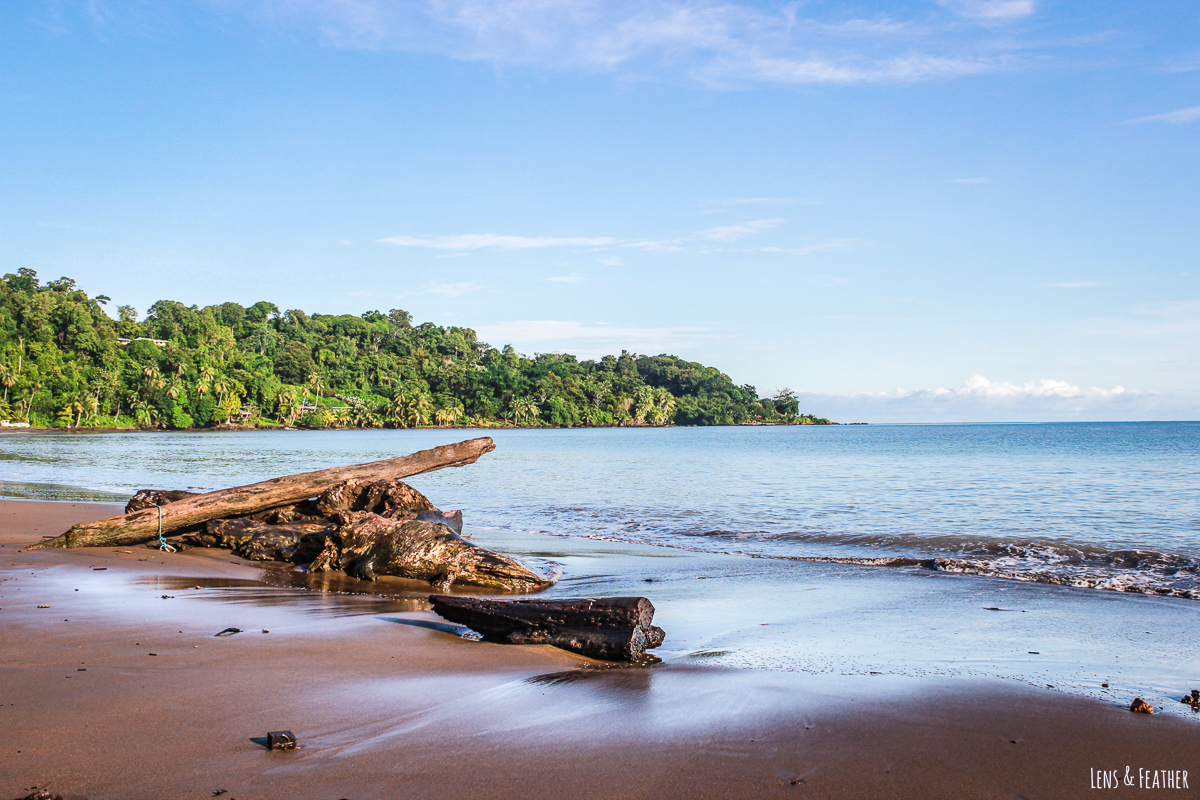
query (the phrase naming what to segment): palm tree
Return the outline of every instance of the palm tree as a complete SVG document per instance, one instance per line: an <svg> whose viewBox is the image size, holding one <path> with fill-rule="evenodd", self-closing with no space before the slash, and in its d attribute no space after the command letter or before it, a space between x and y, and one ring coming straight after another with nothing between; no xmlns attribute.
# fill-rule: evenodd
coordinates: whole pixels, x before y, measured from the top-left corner
<svg viewBox="0 0 1200 800"><path fill-rule="evenodd" d="M231 387L230 379L223 375L217 375L212 381L212 390L219 394L218 401L218 405L223 405L225 396L229 391Z"/></svg>
<svg viewBox="0 0 1200 800"><path fill-rule="evenodd" d="M677 403L675 397L664 387L658 387L653 390L655 405L652 415L655 425L667 425L673 418Z"/></svg>
<svg viewBox="0 0 1200 800"><path fill-rule="evenodd" d="M276 398L277 404L277 413L279 414L281 423L286 420L286 424L290 426L293 422L295 416L298 412L295 389L291 387L284 387L278 394Z"/></svg>
<svg viewBox="0 0 1200 800"><path fill-rule="evenodd" d="M163 382L158 368L154 364L149 364L142 369L143 383L143 394L148 395L154 390L163 388Z"/></svg>
<svg viewBox="0 0 1200 800"><path fill-rule="evenodd" d="M644 386L639 388L635 395L634 420L635 424L644 424L646 417L655 409L655 396L652 388L648 386Z"/></svg>
<svg viewBox="0 0 1200 800"><path fill-rule="evenodd" d="M308 384L315 394L315 402L319 407L320 394L326 387L323 382L322 378L318 373L314 372L308 376Z"/></svg>
<svg viewBox="0 0 1200 800"><path fill-rule="evenodd" d="M199 397L203 398L210 389L216 376L215 369L210 365L204 365L198 372L196 386L196 390Z"/></svg>
<svg viewBox="0 0 1200 800"><path fill-rule="evenodd" d="M633 398L624 396L614 397L613 404L614 413L619 425L627 422L630 418L629 412L634 402Z"/></svg>
<svg viewBox="0 0 1200 800"><path fill-rule="evenodd" d="M7 403L9 390L16 383L17 375L10 362L6 359L0 362L0 385L4 385L4 402Z"/></svg>
<svg viewBox="0 0 1200 800"><path fill-rule="evenodd" d="M76 419L73 427L78 428L80 424L84 410L83 404L77 399L74 399L67 403L64 410L70 413L76 414Z"/></svg>
<svg viewBox="0 0 1200 800"><path fill-rule="evenodd" d="M172 401L176 400L184 391L184 385L182 381L178 376L174 376L165 384L165 393Z"/></svg>
<svg viewBox="0 0 1200 800"><path fill-rule="evenodd" d="M100 399L94 395L84 395L79 402L83 404L83 411L86 421L100 413Z"/></svg>
<svg viewBox="0 0 1200 800"><path fill-rule="evenodd" d="M406 410L408 401L404 392L400 391L386 404L384 414L385 420L401 426L405 425Z"/></svg>
<svg viewBox="0 0 1200 800"><path fill-rule="evenodd" d="M430 418L429 412L432 404L428 395L424 392L417 392L410 398L407 408L407 418L413 427L419 427L428 423Z"/></svg>
<svg viewBox="0 0 1200 800"><path fill-rule="evenodd" d="M374 409L367 402L360 402L354 406L351 415L351 421L359 427L366 428L370 428L379 427L381 423L379 418Z"/></svg>
<svg viewBox="0 0 1200 800"><path fill-rule="evenodd" d="M144 400L140 399L134 403L133 409L137 424L142 427L147 427L153 424L157 415L155 409Z"/></svg>
<svg viewBox="0 0 1200 800"><path fill-rule="evenodd" d="M526 397L521 397L516 400L513 407L513 412L514 420L520 422L536 420L540 413L540 409L538 405L532 398Z"/></svg>

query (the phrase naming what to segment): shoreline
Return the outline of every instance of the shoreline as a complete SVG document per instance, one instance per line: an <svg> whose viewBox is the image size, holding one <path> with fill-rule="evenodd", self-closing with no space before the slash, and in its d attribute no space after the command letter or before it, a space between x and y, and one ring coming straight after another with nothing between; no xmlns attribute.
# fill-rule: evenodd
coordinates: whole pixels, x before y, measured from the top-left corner
<svg viewBox="0 0 1200 800"><path fill-rule="evenodd" d="M1073 696L1005 679L929 667L956 658L953 629L928 639L930 607L946 619L959 614L937 592L955 580L891 579L809 565L763 566L749 559L478 529L475 541L522 557L556 559L568 569L553 595L647 594L668 634L656 668L594 669L602 664L549 647L515 647L471 641L421 605L430 588L398 581L369 585L367 595L312 591L223 551L195 550L168 556L146 547L24 551L23 545L120 509L108 504L0 501L0 616L6 634L0 644L0 796L23 797L31 786L49 787L69 800L207 795L224 788L230 798L339 797L583 797L959 797L1083 797L1098 770L1189 770L1189 788L1200 778L1200 723L1180 714L1133 715L1116 701ZM1058 617L1107 610L1112 622L1142 625L1139 609L1172 625L1189 618L1155 601L1117 604L1053 593L1079 609L1054 607ZM917 669L867 671L880 630L894 631L883 651L914 662L914 645L931 647L933 660ZM1010 592L1005 605L1028 605L1028 615L971 615L963 624L1052 625L1025 592ZM292 729L304 747L296 753L271 753L251 740L275 729ZM907 596L901 616L870 622ZM212 634L231 625L247 632L222 639Z"/></svg>
<svg viewBox="0 0 1200 800"><path fill-rule="evenodd" d="M631 430L675 428L766 427L844 427L865 426L870 423L840 423L836 422L802 423L756 422L752 423L701 425L651 425L645 424L617 425L613 424L569 426L541 425L515 425L501 424L482 426L458 426L430 425L414 427L382 427L328 426L320 428L290 427L282 425L258 426L227 424L209 427L175 428L58 428L0 427L0 434L9 433L19 434L40 433L66 434L115 433L162 433L167 434L278 431L297 432L330 431L428 430L439 431L542 430L588 430L611 429Z"/></svg>

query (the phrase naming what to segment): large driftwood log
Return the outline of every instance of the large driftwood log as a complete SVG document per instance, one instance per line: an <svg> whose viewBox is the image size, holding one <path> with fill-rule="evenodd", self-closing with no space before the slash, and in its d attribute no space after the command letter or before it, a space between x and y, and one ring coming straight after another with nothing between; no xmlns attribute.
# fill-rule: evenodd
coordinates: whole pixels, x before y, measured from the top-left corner
<svg viewBox="0 0 1200 800"><path fill-rule="evenodd" d="M520 644L548 644L601 660L635 662L643 660L646 650L660 646L665 636L663 629L651 625L655 608L646 597L621 597L590 599L501 601L449 596L430 596L429 600L435 612L448 620L462 624L478 632L487 641Z"/></svg>
<svg viewBox="0 0 1200 800"><path fill-rule="evenodd" d="M342 522L337 531L326 537L325 548L309 566L309 572L343 570L353 577L365 580L375 580L377 576L386 575L420 580L446 587L454 583L516 591L536 591L552 586L556 579L543 577L515 559L472 544L443 524L424 520L392 520L370 512L342 512L337 517Z"/></svg>
<svg viewBox="0 0 1200 800"><path fill-rule="evenodd" d="M30 547L48 547L117 546L135 544L154 538L159 532L160 508L162 531L166 533L218 518L247 515L300 502L315 497L334 484L346 481L368 481L396 479L449 467L473 463L482 455L496 449L493 441L486 436L405 456L366 464L335 468L277 478L251 485L216 491L181 499L163 506L149 508L100 521L78 524L60 536Z"/></svg>

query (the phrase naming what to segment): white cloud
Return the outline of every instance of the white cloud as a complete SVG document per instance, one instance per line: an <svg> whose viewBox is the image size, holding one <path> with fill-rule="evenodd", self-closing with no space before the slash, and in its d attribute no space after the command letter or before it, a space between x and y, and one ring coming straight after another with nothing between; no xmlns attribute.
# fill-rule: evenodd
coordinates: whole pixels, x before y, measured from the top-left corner
<svg viewBox="0 0 1200 800"><path fill-rule="evenodd" d="M756 197L752 198L734 198L728 201L729 203L742 205L749 204L789 204L797 202L794 198L786 197Z"/></svg>
<svg viewBox="0 0 1200 800"><path fill-rule="evenodd" d="M432 294L441 295L449 298L453 298L469 292L482 290L486 287L473 282L438 283L430 280L428 288L412 292L397 295L395 299L400 300L409 297Z"/></svg>
<svg viewBox="0 0 1200 800"><path fill-rule="evenodd" d="M993 381L981 375L974 375L952 388L860 392L843 395L808 393L801 395L801 406L842 422L940 422L995 421L1022 422L1061 420L1121 420L1178 417L1180 403L1186 408L1187 399L1131 390L1118 385L1110 388L1078 386L1059 379L1045 379L1020 383Z"/></svg>
<svg viewBox="0 0 1200 800"><path fill-rule="evenodd" d="M989 182L987 177L977 177L975 178L961 178L947 179L947 182L957 184L984 184Z"/></svg>
<svg viewBox="0 0 1200 800"><path fill-rule="evenodd" d="M1026 17L1034 13L1036 9L1035 0L937 0L942 5L962 16L985 21L1008 21Z"/></svg>
<svg viewBox="0 0 1200 800"><path fill-rule="evenodd" d="M1149 122L1164 122L1176 124L1190 122L1200 119L1200 106L1195 106L1164 113L1126 120L1121 124L1137 124Z"/></svg>
<svg viewBox="0 0 1200 800"><path fill-rule="evenodd" d="M954 20L936 20L919 11L910 22L881 15L854 17L851 9L791 3L762 5L725 0L433 0L407 3L375 0L209 0L232 14L250 14L266 26L305 30L338 47L372 50L387 49L438 53L461 60L619 74L639 79L654 74L679 75L717 88L749 83L817 83L906 82L1005 69L1004 43L961 28ZM954 14L993 24L1019 19L1034 12L1034 0L944 0Z"/></svg>
<svg viewBox="0 0 1200 800"><path fill-rule="evenodd" d="M852 239L838 239L797 248L783 248L770 246L758 248L763 252L780 253L798 255L807 255L822 251L844 249L865 244L862 240Z"/></svg>
<svg viewBox="0 0 1200 800"><path fill-rule="evenodd" d="M476 330L481 340L493 343L510 343L521 351L567 351L584 358L594 358L625 349L641 353L654 354L689 348L714 337L706 327L646 327L634 325L592 324L575 321L545 320L522 320L501 324L477 326Z"/></svg>
<svg viewBox="0 0 1200 800"><path fill-rule="evenodd" d="M395 236L380 239L376 242L399 246L454 250L469 250L487 248L505 250L562 247L592 247L610 245L616 241L609 237L533 237L487 234L464 234L460 235L433 237Z"/></svg>
<svg viewBox="0 0 1200 800"><path fill-rule="evenodd" d="M780 219L762 219L736 225L720 226L701 231L696 234L699 238L714 241L734 241L780 225L786 220Z"/></svg>
<svg viewBox="0 0 1200 800"><path fill-rule="evenodd" d="M583 276L577 275L568 275L564 276L553 276L546 279L551 282L564 283L572 283L581 282L585 280Z"/></svg>
<svg viewBox="0 0 1200 800"><path fill-rule="evenodd" d="M681 239L655 240L644 240L625 243L620 246L641 249L651 252L676 252L684 249L682 242L685 240Z"/></svg>
<svg viewBox="0 0 1200 800"><path fill-rule="evenodd" d="M619 266L623 264L623 259L619 256L611 256L607 257L601 257L597 259L597 262L605 266Z"/></svg>

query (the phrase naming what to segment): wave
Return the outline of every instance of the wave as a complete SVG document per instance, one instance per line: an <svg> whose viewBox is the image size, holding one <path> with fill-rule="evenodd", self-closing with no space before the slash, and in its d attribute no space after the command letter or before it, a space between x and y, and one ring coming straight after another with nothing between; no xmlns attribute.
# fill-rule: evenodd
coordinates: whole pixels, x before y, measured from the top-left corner
<svg viewBox="0 0 1200 800"><path fill-rule="evenodd" d="M741 531L717 530L678 532L673 543L671 537L627 530L623 534L592 535L588 537L658 544L707 551L718 549L754 557L878 567L910 568L1083 588L1200 600L1200 560L1195 555L1148 549L1053 541L1018 541L939 535L844 533L821 531L775 534L765 531ZM802 555L788 554L788 549L810 551ZM735 543L744 547L731 551L727 545ZM837 554L839 549L853 554Z"/></svg>

